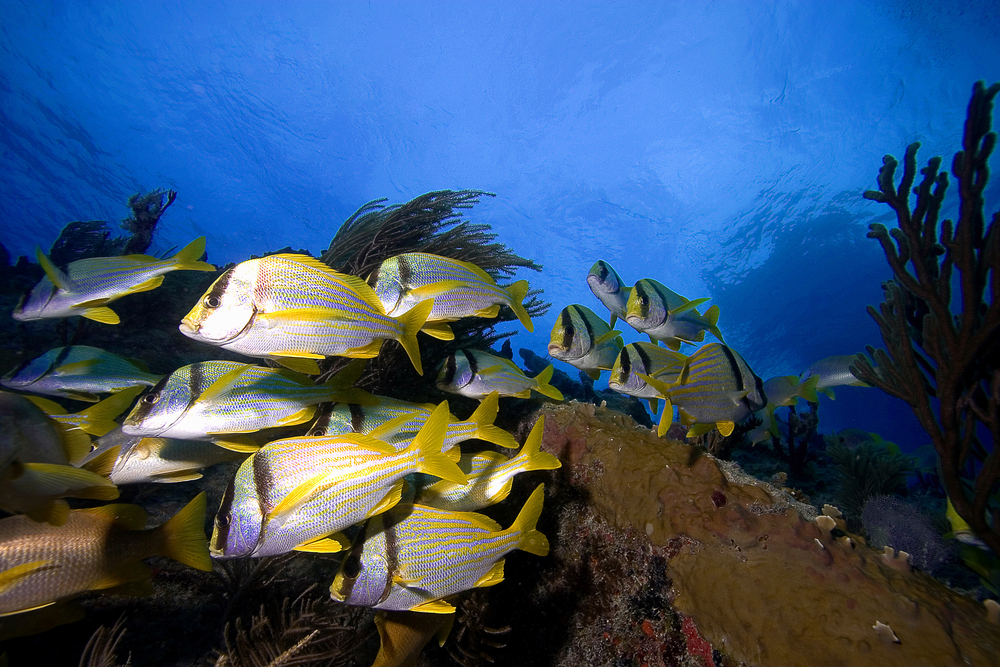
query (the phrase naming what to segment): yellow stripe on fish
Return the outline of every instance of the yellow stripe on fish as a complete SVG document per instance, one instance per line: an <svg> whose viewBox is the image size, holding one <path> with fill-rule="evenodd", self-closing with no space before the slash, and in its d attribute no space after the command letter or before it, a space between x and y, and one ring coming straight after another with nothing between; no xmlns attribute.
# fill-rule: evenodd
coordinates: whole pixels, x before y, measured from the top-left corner
<svg viewBox="0 0 1000 667"><path fill-rule="evenodd" d="M475 264L428 253L414 252L394 256L384 261L368 278L368 283L373 287L387 314L399 316L428 298L434 298L434 306L427 319L431 322L442 321L454 321L464 317L473 316L492 318L497 316L500 304L509 306L527 330L533 332L533 324L522 303L529 289L528 282L521 280L507 287L500 287L489 274Z"/></svg>
<svg viewBox="0 0 1000 667"><path fill-rule="evenodd" d="M177 270L214 271L215 266L199 261L205 250L205 237L198 237L172 257L164 260L143 254L111 257L89 258L71 262L64 272L57 267L37 248L36 256L46 275L25 297L12 314L15 319L25 321L78 315L108 324L119 324L119 316L105 305L129 294L152 290L163 282L163 274Z"/></svg>

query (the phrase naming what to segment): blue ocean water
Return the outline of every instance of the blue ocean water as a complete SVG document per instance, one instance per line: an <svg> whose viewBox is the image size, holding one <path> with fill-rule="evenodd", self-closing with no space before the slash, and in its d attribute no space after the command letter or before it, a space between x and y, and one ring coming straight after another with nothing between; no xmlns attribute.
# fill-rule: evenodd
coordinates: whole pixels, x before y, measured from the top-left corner
<svg viewBox="0 0 1000 667"><path fill-rule="evenodd" d="M397 204L429 190L475 188L497 193L471 211L471 219L489 223L514 250L545 265L544 273L526 276L555 306L548 319L513 343L543 353L557 309L578 302L604 313L584 281L596 258L610 261L628 282L652 277L690 298L709 297L722 308L722 332L762 377L799 373L817 359L882 344L864 306L877 303L889 271L877 243L864 237L869 222L892 222L886 208L864 200L886 152L900 156L908 142L923 141L922 160L958 150L972 82L1000 78L1000 16L993 3L869 2L583 2L223 3L4 1L0 28L1 240L14 256L48 246L66 222L81 219L122 220L128 195L158 187L175 189L179 197L161 223L153 252L207 235L210 261L220 264L289 245L321 252L344 219L365 202L382 196ZM906 406L874 389L842 388L820 406L821 432L852 426L876 432L909 448L927 441ZM987 191L987 211L1000 202L1000 178Z"/></svg>

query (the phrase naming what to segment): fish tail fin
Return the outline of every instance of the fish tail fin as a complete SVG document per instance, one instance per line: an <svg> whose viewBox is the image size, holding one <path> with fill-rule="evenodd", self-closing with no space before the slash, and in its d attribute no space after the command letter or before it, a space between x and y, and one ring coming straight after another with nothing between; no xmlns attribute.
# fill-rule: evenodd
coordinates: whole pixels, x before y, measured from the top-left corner
<svg viewBox="0 0 1000 667"><path fill-rule="evenodd" d="M424 326L434 304L433 299L429 299L422 302L398 318L401 329L398 340L406 352L419 375L423 375L423 371L417 334Z"/></svg>
<svg viewBox="0 0 1000 667"><path fill-rule="evenodd" d="M156 529L161 538L161 555L203 571L212 571L212 562L204 529L207 493L201 492L172 518Z"/></svg>
<svg viewBox="0 0 1000 667"><path fill-rule="evenodd" d="M704 312L704 317L708 323L707 330L721 342L725 342L721 332L717 325L721 311L718 304L714 304Z"/></svg>
<svg viewBox="0 0 1000 667"><path fill-rule="evenodd" d="M446 430L450 419L450 413L447 401L443 401L432 413L425 422L409 447L417 449L418 471L428 474L459 484L466 484L468 480L465 474L447 453L442 452Z"/></svg>
<svg viewBox="0 0 1000 667"><path fill-rule="evenodd" d="M146 387L138 385L118 392L79 413L84 418L79 427L87 433L100 437L106 434L118 426L114 420L129 408L133 400Z"/></svg>
<svg viewBox="0 0 1000 667"><path fill-rule="evenodd" d="M505 448L516 449L517 444L513 437L506 431L494 425L498 412L498 405L499 395L497 391L493 391L484 398L468 420L476 424L476 430L474 437Z"/></svg>
<svg viewBox="0 0 1000 667"><path fill-rule="evenodd" d="M523 304L529 290L529 283L525 280L519 280L506 288L510 298L509 305L522 324L528 332L533 332L533 324Z"/></svg>
<svg viewBox="0 0 1000 667"><path fill-rule="evenodd" d="M515 457L522 462L521 471L548 470L558 469L562 466L560 460L550 453L541 451L541 446L544 430L545 419L543 415L537 419L525 442L520 451Z"/></svg>
<svg viewBox="0 0 1000 667"><path fill-rule="evenodd" d="M799 395L808 402L818 403L817 386L820 376L818 375L813 375L799 384Z"/></svg>
<svg viewBox="0 0 1000 667"><path fill-rule="evenodd" d="M194 240L175 254L172 259L175 265L175 270L216 271L216 266L199 260L205 254L206 240L204 236Z"/></svg>
<svg viewBox="0 0 1000 667"><path fill-rule="evenodd" d="M549 542L546 536L535 528L541 512L544 496L544 484L539 484L529 497L508 531L519 533L517 548L524 551L540 556L546 556L549 552Z"/></svg>
<svg viewBox="0 0 1000 667"><path fill-rule="evenodd" d="M554 373L554 366L550 363L543 371L533 378L536 384L535 390L548 397L558 401L563 401L565 396L556 388L550 384L552 378Z"/></svg>

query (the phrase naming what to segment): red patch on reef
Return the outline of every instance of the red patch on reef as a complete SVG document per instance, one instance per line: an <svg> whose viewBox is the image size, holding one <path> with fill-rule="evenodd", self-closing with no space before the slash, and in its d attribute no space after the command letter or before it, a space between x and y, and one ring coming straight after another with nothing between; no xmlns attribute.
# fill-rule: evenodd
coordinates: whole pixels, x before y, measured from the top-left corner
<svg viewBox="0 0 1000 667"><path fill-rule="evenodd" d="M716 508L721 508L725 506L728 501L726 495L722 492L717 490L712 493L711 499Z"/></svg>
<svg viewBox="0 0 1000 667"><path fill-rule="evenodd" d="M703 658L706 667L715 667L711 644L699 634L694 622L690 617L685 617L682 623L682 631L687 641L687 650L689 655Z"/></svg>

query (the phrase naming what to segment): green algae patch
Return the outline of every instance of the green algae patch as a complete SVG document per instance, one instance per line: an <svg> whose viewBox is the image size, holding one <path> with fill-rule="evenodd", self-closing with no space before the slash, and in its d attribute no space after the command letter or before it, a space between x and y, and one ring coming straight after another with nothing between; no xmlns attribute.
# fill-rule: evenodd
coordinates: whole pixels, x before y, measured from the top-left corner
<svg viewBox="0 0 1000 667"><path fill-rule="evenodd" d="M861 664L898 665L994 665L1000 652L1000 626L988 620L986 606L952 591L933 578L910 567L904 556L875 551L845 532L842 519L815 515L815 509L795 502L773 487L734 473L732 465L719 461L699 448L660 438L622 414L588 404L573 403L542 408L546 423L543 447L565 461L568 482L586 493L596 514L617 528L646 536L669 555L666 573L673 583L673 607L694 620L699 631L723 654L756 667L817 667Z"/></svg>

